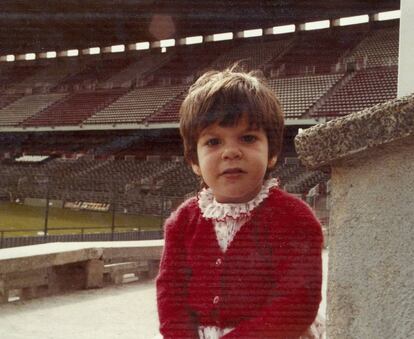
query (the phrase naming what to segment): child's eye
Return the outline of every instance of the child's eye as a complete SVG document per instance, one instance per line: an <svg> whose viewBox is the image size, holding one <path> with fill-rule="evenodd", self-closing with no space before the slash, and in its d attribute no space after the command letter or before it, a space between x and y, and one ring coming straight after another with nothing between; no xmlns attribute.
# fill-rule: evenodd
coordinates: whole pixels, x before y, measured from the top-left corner
<svg viewBox="0 0 414 339"><path fill-rule="evenodd" d="M253 135L243 135L241 139L242 139L243 142L248 143L252 143L256 141L257 139L257 137Z"/></svg>
<svg viewBox="0 0 414 339"><path fill-rule="evenodd" d="M210 138L212 139L208 139L205 144L208 146L215 146L219 144L220 142L221 141L217 138Z"/></svg>

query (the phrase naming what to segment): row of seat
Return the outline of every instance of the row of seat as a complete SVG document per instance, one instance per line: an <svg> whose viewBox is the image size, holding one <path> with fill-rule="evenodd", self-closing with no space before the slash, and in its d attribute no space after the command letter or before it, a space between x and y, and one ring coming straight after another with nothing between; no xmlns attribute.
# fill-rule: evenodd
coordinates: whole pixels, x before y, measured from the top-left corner
<svg viewBox="0 0 414 339"><path fill-rule="evenodd" d="M151 122L177 122L179 119L179 111L183 101L187 93L185 90L183 93L179 95L161 108L158 112L149 117L148 121Z"/></svg>
<svg viewBox="0 0 414 339"><path fill-rule="evenodd" d="M82 92L78 92L70 95L51 93L47 94L24 96L0 110L0 124L15 126L45 126L91 124L104 123L137 123L145 121L152 122L178 122L178 112L189 86L183 85L165 87L161 86L139 88L128 92L126 89L118 89ZM269 80L269 84L281 101L286 117L297 118L303 116L344 77L344 73L337 73L313 76L297 76L273 79ZM366 104L381 102L393 97L396 89L396 67L386 67L362 70L355 73L355 78L339 91L335 93L334 98L325 101L325 105L312 114L322 115L330 111L334 102L338 103L351 102L358 98L363 98ZM17 96L4 95L0 97L5 102L12 100ZM366 97L375 98L368 101ZM378 82L378 77L384 81Z"/></svg>
<svg viewBox="0 0 414 339"><path fill-rule="evenodd" d="M173 53L157 54L153 54L146 52L141 55L138 59L127 66L120 71L114 74L105 81L105 83L114 88L120 87L124 87L136 83L137 79L143 78L147 74L151 74L168 61L171 57ZM102 88L104 85L102 83Z"/></svg>
<svg viewBox="0 0 414 339"><path fill-rule="evenodd" d="M368 28L363 25L354 28L336 27L326 30L306 32L283 36L267 36L253 39L218 42L189 46L176 46L164 54L157 51L137 51L115 56L105 55L49 60L45 62L26 64L21 63L14 65L0 64L0 88L6 88L11 91L25 92L27 88L44 87L48 90L68 91L86 84L100 88L116 87L132 85L138 78L153 75L152 83L157 84L158 79L168 77L175 78L180 77L197 76L202 69L221 68L242 59L249 68L261 68L266 71L270 68L280 68L283 75L297 75L304 71L316 73L329 72L342 56L347 62L364 57L368 58L368 67L377 66L384 61L375 57L378 55L389 56L394 63L398 54L398 24L387 27L373 24Z"/></svg>
<svg viewBox="0 0 414 339"><path fill-rule="evenodd" d="M107 197L98 201L101 202L111 200L114 194L132 196L137 193L145 192L161 196L171 196L182 197L188 193L197 191L199 187L198 179L184 162L168 161L147 161L143 160L131 161L98 160L81 158L76 160L57 159L41 164L34 165L10 164L0 163L0 172L3 189L8 189L12 195L20 195L24 194L28 197L44 197L48 191L52 198L71 201L78 200L88 201L80 196L84 192L86 196L96 196ZM277 167L272 176L279 177L283 185L304 185L305 181L309 179L310 175L300 164L284 164ZM310 182L307 189L311 187Z"/></svg>
<svg viewBox="0 0 414 339"><path fill-rule="evenodd" d="M54 88L61 82L72 74L76 74L79 70L79 64L71 60L68 61L56 63L52 63L46 67L41 68L36 72L29 77L25 77L23 81L18 82L11 86L9 86L9 90L18 93L26 93L27 89L31 89L32 93L38 90L42 92L50 91Z"/></svg>
<svg viewBox="0 0 414 339"><path fill-rule="evenodd" d="M193 80L195 76L203 71L211 68L210 65L217 57L217 49L212 50L209 45L202 44L200 45L176 47L168 61L154 72L152 74L153 81L150 83L154 85L164 83L177 84L184 84ZM224 51L220 51L221 54Z"/></svg>
<svg viewBox="0 0 414 339"><path fill-rule="evenodd" d="M2 94L4 95L0 95L0 109L1 109L9 105L23 96L23 94Z"/></svg>
<svg viewBox="0 0 414 339"><path fill-rule="evenodd" d="M66 97L67 94L51 93L46 94L42 94L26 96L21 97L7 106L0 110L0 126L16 126L35 115L41 111L46 109L50 106Z"/></svg>
<svg viewBox="0 0 414 339"><path fill-rule="evenodd" d="M334 74L303 77L296 77L276 79L269 81L269 85L275 92L280 99L286 117L300 117L306 113L322 96L328 92L330 88L336 84L343 76L343 74Z"/></svg>
<svg viewBox="0 0 414 339"><path fill-rule="evenodd" d="M397 27L393 27L385 29L370 31L365 38L361 42L346 59L347 62L362 60L366 67L374 67L390 65L397 65L398 61L399 37L399 31Z"/></svg>
<svg viewBox="0 0 414 339"><path fill-rule="evenodd" d="M73 85L85 82L95 82L99 83L109 78L114 74L118 73L129 65L134 61L132 58L119 58L96 60L84 65L81 71L75 74L69 76L59 83L56 89L63 86L63 88L73 86Z"/></svg>
<svg viewBox="0 0 414 339"><path fill-rule="evenodd" d="M236 45L227 52L222 54L217 58L212 65L212 68L221 69L240 61L242 66L246 67L246 69L262 69L266 68L268 63L274 58L278 56L286 50L291 45L293 40L290 38L285 39L281 39L273 41L266 41L258 43L257 41L239 44Z"/></svg>
<svg viewBox="0 0 414 339"><path fill-rule="evenodd" d="M327 99L323 105L312 113L316 116L339 116L359 111L363 109L388 100L395 98L397 94L397 81L398 71L396 66L391 67L384 67L367 69L356 73L343 87L339 88Z"/></svg>
<svg viewBox="0 0 414 339"><path fill-rule="evenodd" d="M106 90L87 92L81 92L72 94L63 100L37 113L36 115L29 118L22 123L23 126L40 126L73 125L79 125L88 118L111 103L124 94L125 94L126 90Z"/></svg>
<svg viewBox="0 0 414 339"><path fill-rule="evenodd" d="M31 76L41 69L43 67L36 65L25 65L27 64L19 65L5 65L3 64L0 70L0 89L5 89L9 88L18 83Z"/></svg>
<svg viewBox="0 0 414 339"><path fill-rule="evenodd" d="M305 73L321 74L331 72L333 66L339 62L341 57L349 50L355 47L361 38L361 34L352 30L344 29L338 30L336 28L323 33L317 32L309 32L298 36L294 41L290 49L280 57L275 58L272 62L273 68L278 69L278 74L287 75L297 75Z"/></svg>
<svg viewBox="0 0 414 339"><path fill-rule="evenodd" d="M182 93L187 88L184 86L170 86L168 87L157 87L139 88L131 91L97 113L84 121L85 124L112 123L135 123L142 122L156 112L167 103Z"/></svg>

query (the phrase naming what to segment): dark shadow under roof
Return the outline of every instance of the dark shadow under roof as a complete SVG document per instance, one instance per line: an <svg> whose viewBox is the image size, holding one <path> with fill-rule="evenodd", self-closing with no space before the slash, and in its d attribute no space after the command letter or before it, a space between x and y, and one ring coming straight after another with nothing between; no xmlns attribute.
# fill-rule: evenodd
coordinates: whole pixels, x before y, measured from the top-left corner
<svg viewBox="0 0 414 339"><path fill-rule="evenodd" d="M211 34L229 31L238 31L246 29L269 27L290 23L302 23L308 21L400 9L400 0L316 0L312 1L298 0L253 1L249 0L204 1L194 0L171 1L161 0L34 0L5 0L1 2L0 25L0 55L56 50L79 49L96 46L101 47L143 41L154 41L162 39Z"/></svg>

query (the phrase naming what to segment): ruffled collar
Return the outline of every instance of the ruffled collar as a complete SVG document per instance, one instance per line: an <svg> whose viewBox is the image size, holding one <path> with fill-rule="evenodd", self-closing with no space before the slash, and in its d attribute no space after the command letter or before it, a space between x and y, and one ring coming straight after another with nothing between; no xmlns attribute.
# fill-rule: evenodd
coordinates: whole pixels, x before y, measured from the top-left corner
<svg viewBox="0 0 414 339"><path fill-rule="evenodd" d="M223 220L229 217L233 219L237 219L249 216L254 209L264 200L268 197L271 188L278 187L278 180L273 178L265 181L260 191L255 198L245 203L220 203L216 201L210 188L201 190L198 195L198 204L202 212L204 218L219 220Z"/></svg>

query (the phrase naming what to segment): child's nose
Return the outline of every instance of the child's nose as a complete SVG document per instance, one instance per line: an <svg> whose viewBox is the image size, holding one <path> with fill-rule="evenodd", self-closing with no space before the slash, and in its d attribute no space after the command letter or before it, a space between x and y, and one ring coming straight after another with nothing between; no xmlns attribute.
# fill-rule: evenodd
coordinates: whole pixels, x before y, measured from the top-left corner
<svg viewBox="0 0 414 339"><path fill-rule="evenodd" d="M222 158L226 160L239 159L242 157L242 153L239 147L238 147L234 145L227 145L223 151L222 156Z"/></svg>

